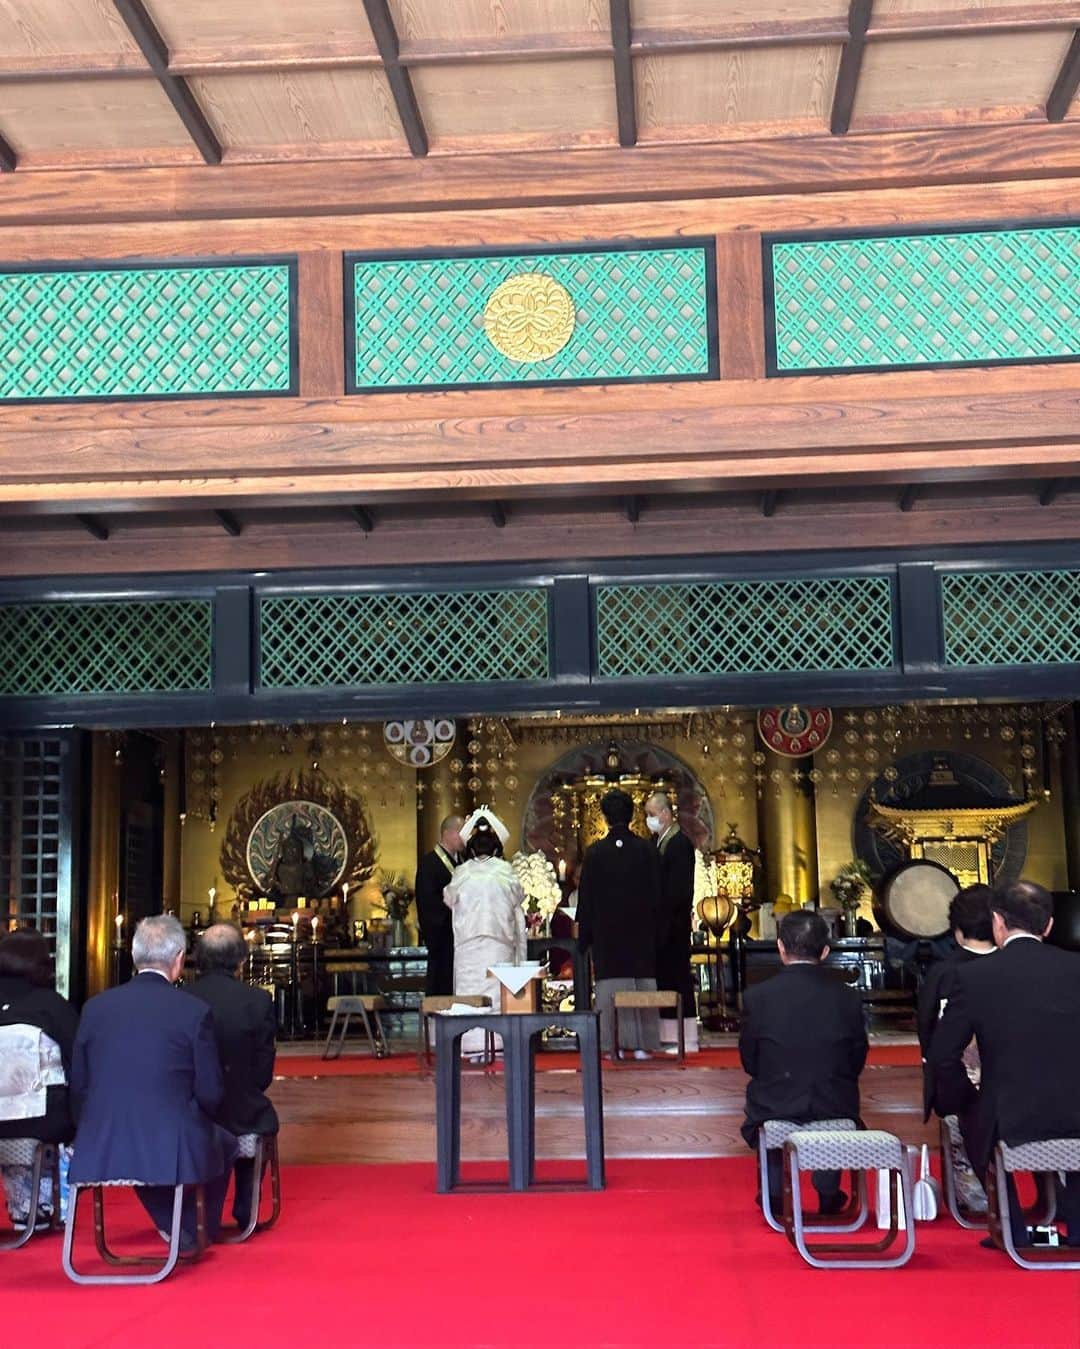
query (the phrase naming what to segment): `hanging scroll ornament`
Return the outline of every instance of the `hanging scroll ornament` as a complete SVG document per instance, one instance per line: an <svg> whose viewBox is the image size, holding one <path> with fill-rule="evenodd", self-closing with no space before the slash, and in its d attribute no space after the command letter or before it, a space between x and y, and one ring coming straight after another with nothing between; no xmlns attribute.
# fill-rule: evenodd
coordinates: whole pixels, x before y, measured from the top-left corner
<svg viewBox="0 0 1080 1349"><path fill-rule="evenodd" d="M400 762L414 768L424 768L440 762L448 753L454 742L456 734L455 720L444 718L430 719L397 720L384 723L384 742L390 754Z"/></svg>
<svg viewBox="0 0 1080 1349"><path fill-rule="evenodd" d="M760 738L767 747L783 757L801 758L820 750L828 740L833 727L833 717L830 708L808 708L792 705L788 707L776 707L758 710L757 727Z"/></svg>

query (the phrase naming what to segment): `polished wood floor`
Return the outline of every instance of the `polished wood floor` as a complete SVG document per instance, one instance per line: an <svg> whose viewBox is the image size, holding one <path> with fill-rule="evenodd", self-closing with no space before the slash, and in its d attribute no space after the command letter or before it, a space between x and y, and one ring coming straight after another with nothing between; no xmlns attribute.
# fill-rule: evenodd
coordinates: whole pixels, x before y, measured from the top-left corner
<svg viewBox="0 0 1080 1349"><path fill-rule="evenodd" d="M415 1075L275 1079L271 1092L282 1122L281 1149L284 1163L317 1163L435 1161L434 1079ZM705 1157L746 1154L739 1132L746 1078L740 1070L665 1065L615 1069L604 1074L605 1152L610 1157ZM922 1124L920 1069L913 1067L867 1067L862 1078L863 1116L868 1126L883 1128L914 1144L932 1140L934 1127ZM576 1158L584 1155L580 1076L572 1070L543 1072L537 1075L537 1155L548 1158ZM506 1158L503 1076L473 1071L463 1075L463 1157L482 1161Z"/></svg>

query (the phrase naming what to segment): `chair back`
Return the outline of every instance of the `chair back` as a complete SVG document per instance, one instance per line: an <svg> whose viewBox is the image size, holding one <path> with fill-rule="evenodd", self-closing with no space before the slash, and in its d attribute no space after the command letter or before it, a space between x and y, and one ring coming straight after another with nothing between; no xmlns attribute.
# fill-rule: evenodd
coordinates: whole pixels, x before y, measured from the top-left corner
<svg viewBox="0 0 1080 1349"><path fill-rule="evenodd" d="M66 1084L60 1047L40 1028L22 1022L0 1026L0 1121L9 1121L40 1118L47 1112L47 1087Z"/></svg>

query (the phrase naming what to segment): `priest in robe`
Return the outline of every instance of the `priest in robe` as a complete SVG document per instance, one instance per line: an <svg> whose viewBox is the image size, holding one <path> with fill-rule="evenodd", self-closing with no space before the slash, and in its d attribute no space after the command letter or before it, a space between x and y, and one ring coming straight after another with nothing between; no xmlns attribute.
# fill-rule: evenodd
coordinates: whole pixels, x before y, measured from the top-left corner
<svg viewBox="0 0 1080 1349"><path fill-rule="evenodd" d="M415 884L416 905L421 937L428 953L425 987L425 995L450 995L453 991L454 946L451 914L443 900L445 888L463 859L464 845L460 832L464 821L460 816L450 815L441 822L439 840L434 849L422 856L417 870Z"/></svg>
<svg viewBox="0 0 1080 1349"><path fill-rule="evenodd" d="M694 845L675 820L671 803L666 793L656 792L646 802L646 825L655 838L661 873L661 936L657 952L656 975L658 989L681 993L686 1052L698 1052L699 1045L694 984L691 964L694 879L696 858ZM677 1042L678 1032L672 1009L664 1008L660 1014L660 1043L670 1045Z"/></svg>
<svg viewBox="0 0 1080 1349"><path fill-rule="evenodd" d="M460 832L469 858L457 868L445 888L442 900L452 915L454 950L454 994L490 996L493 1011L500 1009L500 982L487 971L499 963L521 963L526 959L527 943L524 909L525 895L513 869L501 854L510 834L502 822L488 807L481 807L467 819ZM467 1031L462 1042L463 1053L472 1056L483 1052L483 1031Z"/></svg>

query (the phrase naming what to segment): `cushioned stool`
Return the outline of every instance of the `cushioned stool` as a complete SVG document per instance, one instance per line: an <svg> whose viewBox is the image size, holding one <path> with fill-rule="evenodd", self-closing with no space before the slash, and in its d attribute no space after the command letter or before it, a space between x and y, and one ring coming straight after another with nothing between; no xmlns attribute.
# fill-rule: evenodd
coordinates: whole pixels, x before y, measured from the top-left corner
<svg viewBox="0 0 1080 1349"><path fill-rule="evenodd" d="M52 1213L49 1231L54 1233L60 1229L59 1151L57 1145L34 1139L1 1139L0 1144L0 1166L21 1166L31 1168L31 1205L25 1229L12 1240L0 1242L0 1251L17 1249L26 1243L35 1233L35 1223L42 1179L47 1175L51 1181Z"/></svg>
<svg viewBox="0 0 1080 1349"><path fill-rule="evenodd" d="M622 1060L623 1054L619 1039L619 1011L657 1010L661 1008L674 1007L678 1031L676 1063L685 1064L685 1031L682 1013L682 995L673 990L639 991L626 990L613 993L613 1025L612 1046L615 1059Z"/></svg>
<svg viewBox="0 0 1080 1349"><path fill-rule="evenodd" d="M789 1239L808 1264L818 1268L889 1268L904 1265L911 1257L915 1244L911 1182L901 1141L892 1134L878 1130L826 1131L795 1130L785 1141L785 1168L784 1177L785 1229ZM799 1185L800 1173L815 1170L882 1171L889 1172L891 1225L878 1242L807 1242ZM904 1211L908 1218L900 1254L886 1254L895 1243L899 1231L898 1212L898 1190L903 1196Z"/></svg>
<svg viewBox="0 0 1080 1349"><path fill-rule="evenodd" d="M1059 1270L1080 1268L1080 1248L1071 1248L1072 1254L1064 1256L1062 1247L1026 1248L1018 1250L1013 1240L1008 1185L1008 1175L1025 1172L1034 1173L1080 1172L1080 1138L1044 1140L1013 1146L1000 1142L995 1147L988 1169L986 1186L989 1205L989 1222L991 1235L997 1245L1005 1250L1013 1261L1022 1268ZM1054 1220L1056 1205L1047 1201L1049 1212L1041 1221L1048 1224ZM1055 1188L1052 1174L1049 1178L1050 1194Z"/></svg>
<svg viewBox="0 0 1080 1349"><path fill-rule="evenodd" d="M196 1247L191 1253L180 1254L182 1210L185 1186L181 1183L175 1186L169 1245L164 1260L153 1256L118 1256L108 1248L105 1229L104 1189L140 1188L143 1182L133 1181L107 1181L96 1184L71 1185L69 1194L62 1260L64 1271L73 1282L86 1285L119 1285L152 1284L160 1282L171 1273L180 1259L191 1260L198 1258L207 1247L207 1236L204 1189L202 1185L194 1186L196 1219ZM136 1266L156 1266L147 1274L108 1274L86 1275L76 1270L73 1263L73 1246L79 1199L83 1190L91 1190L93 1195L95 1244L100 1257L109 1265L125 1267Z"/></svg>
<svg viewBox="0 0 1080 1349"><path fill-rule="evenodd" d="M244 1228L222 1234L220 1239L223 1243L234 1244L247 1240L254 1232L267 1230L275 1224L280 1214L281 1206L280 1170L277 1135L244 1134L237 1137L238 1148L237 1159L253 1159L253 1187L251 1212L248 1223ZM262 1198L264 1173L269 1170L271 1185L271 1214L265 1221L259 1221Z"/></svg>
<svg viewBox="0 0 1080 1349"><path fill-rule="evenodd" d="M322 1058L326 1060L339 1058L343 1048L350 1018L356 1014L361 1017L373 1053L376 1058L388 1057L390 1053L379 1014L386 1006L383 996L372 994L334 996L328 999L327 1010L333 1013ZM331 1053L333 1039L341 1017L340 1036L335 1047L335 1052Z"/></svg>
<svg viewBox="0 0 1080 1349"><path fill-rule="evenodd" d="M768 1225L776 1232L786 1231L784 1225L772 1212L768 1181L768 1151L782 1150L789 1136L796 1131L817 1132L849 1132L857 1129L857 1123L850 1119L834 1119L800 1124L785 1120L770 1120L761 1125L758 1134L759 1177L762 1213ZM826 1216L804 1216L804 1223L818 1231L844 1233L856 1231L864 1224L869 1213L868 1194L864 1173L853 1173L852 1196L847 1208L838 1214Z"/></svg>
<svg viewBox="0 0 1080 1349"><path fill-rule="evenodd" d="M417 1050L418 1060L421 1066L431 1066L433 1057L429 1029L429 1020L432 1015L448 1011L454 1004L477 1008L489 1008L493 1004L489 995L462 995L428 995L422 998L420 1007L419 1032ZM484 1058L489 1063L493 1063L495 1058L494 1037L491 1032L485 1032L485 1043Z"/></svg>
<svg viewBox="0 0 1080 1349"><path fill-rule="evenodd" d="M946 1116L940 1120L940 1146L943 1195L948 1212L957 1224L969 1230L986 1228L988 1219L987 1213L974 1210L967 1207L957 1189L957 1175L953 1160L953 1149L964 1146L956 1116Z"/></svg>

